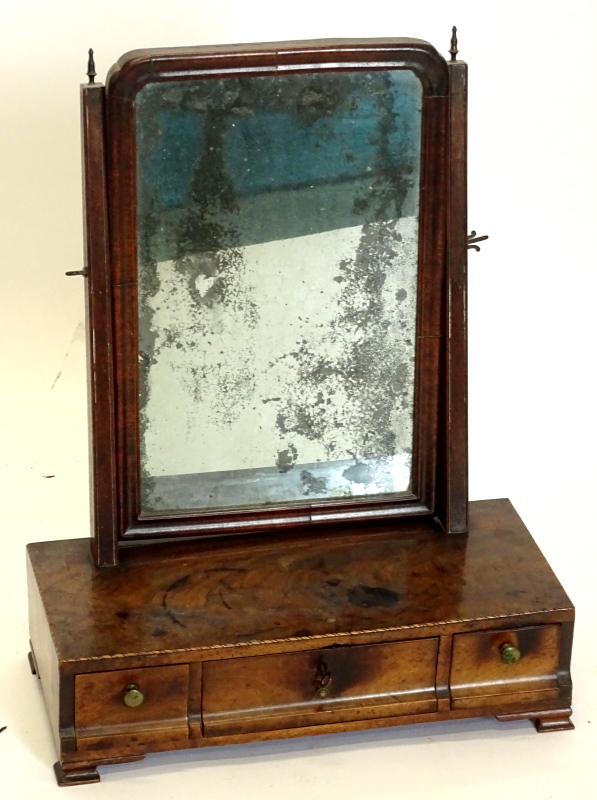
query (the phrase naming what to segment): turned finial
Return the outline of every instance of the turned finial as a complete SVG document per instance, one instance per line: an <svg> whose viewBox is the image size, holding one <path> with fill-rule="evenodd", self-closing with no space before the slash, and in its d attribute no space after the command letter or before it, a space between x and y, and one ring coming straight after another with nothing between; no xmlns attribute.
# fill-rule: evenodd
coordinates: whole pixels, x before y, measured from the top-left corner
<svg viewBox="0 0 597 800"><path fill-rule="evenodd" d="M449 51L451 55L451 61L456 61L456 57L458 53L458 49L457 30L456 26L453 26L452 31L451 46Z"/></svg>
<svg viewBox="0 0 597 800"><path fill-rule="evenodd" d="M87 68L88 84L94 84L94 80L96 75L94 58L93 55L93 49L90 48L88 52L88 61Z"/></svg>

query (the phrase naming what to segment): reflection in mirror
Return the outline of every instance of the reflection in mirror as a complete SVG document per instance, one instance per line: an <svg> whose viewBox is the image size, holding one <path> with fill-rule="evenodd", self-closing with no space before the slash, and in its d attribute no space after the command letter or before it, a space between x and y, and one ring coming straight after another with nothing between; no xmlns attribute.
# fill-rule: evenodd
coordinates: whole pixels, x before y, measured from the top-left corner
<svg viewBox="0 0 597 800"><path fill-rule="evenodd" d="M140 386L141 502L142 512L212 509L408 492L411 483L422 91L419 79L409 70L326 72L155 83L147 84L136 97Z"/></svg>

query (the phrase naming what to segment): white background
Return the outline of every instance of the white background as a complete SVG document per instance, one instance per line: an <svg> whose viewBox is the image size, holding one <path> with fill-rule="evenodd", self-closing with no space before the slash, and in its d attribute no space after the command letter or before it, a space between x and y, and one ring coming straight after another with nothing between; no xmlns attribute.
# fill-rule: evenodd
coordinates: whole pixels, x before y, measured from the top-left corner
<svg viewBox="0 0 597 800"><path fill-rule="evenodd" d="M427 798L596 798L592 769L597 745L595 599L596 532L595 341L597 134L597 5L594 0L399 1L369 0L358 2L239 0L128 0L93 2L2 0L0 7L0 295L2 432L0 603L2 614L0 662L0 739L0 795L4 798L227 798ZM470 442L472 498L511 497L578 609L573 667L576 731L537 736L529 722L500 724L490 719L409 727L148 757L143 763L104 768L99 786L57 789L51 770L55 754L37 682L28 674L24 547L27 541L88 536L85 374L82 279L62 277L82 265L78 84L84 80L87 48L95 48L99 80L122 53L132 48L308 38L401 35L425 38L447 54L452 24L458 24L461 55L470 65L469 227L492 237L470 260Z"/></svg>

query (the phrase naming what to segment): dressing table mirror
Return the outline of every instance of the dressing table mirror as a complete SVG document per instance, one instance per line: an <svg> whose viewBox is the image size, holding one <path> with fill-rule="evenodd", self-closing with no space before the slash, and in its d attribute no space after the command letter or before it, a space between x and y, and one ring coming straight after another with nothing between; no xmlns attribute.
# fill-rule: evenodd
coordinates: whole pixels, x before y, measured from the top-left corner
<svg viewBox="0 0 597 800"><path fill-rule="evenodd" d="M486 715L534 720L538 730L570 729L572 604L508 500L468 502L466 290L467 249L482 238L466 232L466 65L459 60L454 29L448 62L428 43L414 39L337 40L132 51L111 68L105 87L97 82L92 53L82 99L87 313L90 411L92 538L85 539L29 545L31 668L40 678L59 753L56 774L61 786L98 781L97 766L141 759L148 752Z"/></svg>

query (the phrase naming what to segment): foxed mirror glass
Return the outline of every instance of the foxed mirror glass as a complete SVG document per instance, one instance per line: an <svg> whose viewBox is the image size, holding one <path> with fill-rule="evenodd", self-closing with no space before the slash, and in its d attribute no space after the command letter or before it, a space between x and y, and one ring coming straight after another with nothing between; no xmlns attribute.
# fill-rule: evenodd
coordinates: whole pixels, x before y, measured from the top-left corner
<svg viewBox="0 0 597 800"><path fill-rule="evenodd" d="M357 70L147 83L135 99L139 344L139 416L142 513L217 509L377 495L406 495L411 489L414 405L422 96L422 81L409 69Z"/></svg>

